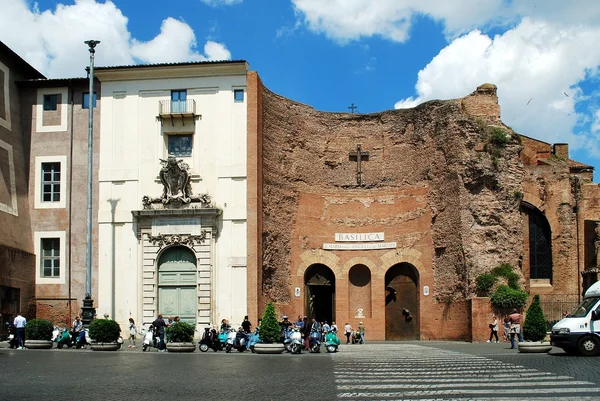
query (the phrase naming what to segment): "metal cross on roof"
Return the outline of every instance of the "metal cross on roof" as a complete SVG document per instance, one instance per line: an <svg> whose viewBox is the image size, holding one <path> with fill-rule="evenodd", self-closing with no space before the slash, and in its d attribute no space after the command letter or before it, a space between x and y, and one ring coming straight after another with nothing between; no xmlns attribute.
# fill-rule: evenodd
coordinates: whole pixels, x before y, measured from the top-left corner
<svg viewBox="0 0 600 401"><path fill-rule="evenodd" d="M353 115L356 108L357 110L357 106L355 106L352 102L351 106L347 107L351 110L351 112Z"/></svg>

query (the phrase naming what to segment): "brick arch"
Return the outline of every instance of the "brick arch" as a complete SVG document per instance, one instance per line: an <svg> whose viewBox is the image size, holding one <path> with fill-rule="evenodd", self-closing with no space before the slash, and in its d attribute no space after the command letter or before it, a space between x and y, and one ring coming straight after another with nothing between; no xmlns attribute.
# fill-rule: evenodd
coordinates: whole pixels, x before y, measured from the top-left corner
<svg viewBox="0 0 600 401"><path fill-rule="evenodd" d="M523 202L527 203L535 207L540 211L545 214L546 206L546 205L544 201L539 198L539 196L534 193L530 191L525 190L524 195L522 201Z"/></svg>
<svg viewBox="0 0 600 401"><path fill-rule="evenodd" d="M306 271L311 265L318 264L323 264L332 270L337 280L342 280L345 276L343 271L338 264L340 258L333 253L322 249L310 250L303 252L300 256L301 262L297 270L296 275L302 278L302 283L304 280L304 275Z"/></svg>
<svg viewBox="0 0 600 401"><path fill-rule="evenodd" d="M386 253L380 257L382 265L382 269L378 269L377 276L381 278L385 277L386 272L393 266L400 263L409 263L415 267L420 277L425 273L425 266L421 261L422 253L416 249L408 248L401 248Z"/></svg>
<svg viewBox="0 0 600 401"><path fill-rule="evenodd" d="M376 270L376 265L371 259L364 257L355 257L345 262L341 269L346 276L348 275L351 268L356 265L365 265L371 271L372 276Z"/></svg>

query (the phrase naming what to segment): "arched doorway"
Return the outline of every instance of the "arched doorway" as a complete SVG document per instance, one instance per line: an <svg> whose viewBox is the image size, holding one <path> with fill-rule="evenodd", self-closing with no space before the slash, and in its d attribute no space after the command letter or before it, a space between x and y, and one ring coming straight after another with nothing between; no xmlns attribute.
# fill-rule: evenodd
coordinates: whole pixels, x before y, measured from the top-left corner
<svg viewBox="0 0 600 401"><path fill-rule="evenodd" d="M318 321L326 321L330 323L335 320L335 275L330 268L322 264L313 264L307 269L304 277L306 298L305 299L305 309L307 317L316 319Z"/></svg>
<svg viewBox="0 0 600 401"><path fill-rule="evenodd" d="M181 320L195 325L197 305L196 285L197 281L196 276L196 259L194 254L189 248L181 246L177 246L166 249L160 256L158 262L158 312L163 314L165 318L168 316L179 316Z"/></svg>
<svg viewBox="0 0 600 401"><path fill-rule="evenodd" d="M386 272L385 279L385 325L386 329L385 336L386 340L414 340L419 339L419 324L418 297L419 281L418 272L414 266L408 263L401 263L393 266Z"/></svg>

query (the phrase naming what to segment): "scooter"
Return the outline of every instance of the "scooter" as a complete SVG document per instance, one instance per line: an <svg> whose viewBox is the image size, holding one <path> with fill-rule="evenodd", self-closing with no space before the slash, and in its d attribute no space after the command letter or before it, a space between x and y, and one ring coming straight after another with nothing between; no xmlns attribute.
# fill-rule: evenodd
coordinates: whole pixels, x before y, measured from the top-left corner
<svg viewBox="0 0 600 401"><path fill-rule="evenodd" d="M311 353L319 353L320 351L321 338L321 334L317 331L311 331L309 339L309 349Z"/></svg>
<svg viewBox="0 0 600 401"><path fill-rule="evenodd" d="M91 344L91 338L90 340L88 329L84 329L79 332L79 333L75 340L75 345L76 349L78 349L86 347Z"/></svg>
<svg viewBox="0 0 600 401"><path fill-rule="evenodd" d="M294 328L291 333L290 336L290 352L293 354L301 354L303 346L302 335L298 328Z"/></svg>
<svg viewBox="0 0 600 401"><path fill-rule="evenodd" d="M57 344L57 349L62 349L65 345L69 348L71 348L75 343L76 342L66 328L63 328L58 335L55 340Z"/></svg>
<svg viewBox="0 0 600 401"><path fill-rule="evenodd" d="M253 353L255 352L254 347L254 345L260 343L259 331L257 327L254 332L248 335L248 347L251 351Z"/></svg>
<svg viewBox="0 0 600 401"><path fill-rule="evenodd" d="M139 333L143 336L142 347L142 351L144 352L151 348L158 348L159 342L160 341L159 337L155 335L154 331L152 326L148 329L142 328Z"/></svg>
<svg viewBox="0 0 600 401"><path fill-rule="evenodd" d="M285 327L282 331L281 335L282 341L287 352L292 352L291 347L291 339L290 337L292 333L292 329L285 329Z"/></svg>
<svg viewBox="0 0 600 401"><path fill-rule="evenodd" d="M247 338L246 334L240 326L240 329L236 332L232 330L227 336L226 353L228 353L234 348L239 352L244 352L247 348L246 349L247 342Z"/></svg>
<svg viewBox="0 0 600 401"><path fill-rule="evenodd" d="M16 335L16 327L8 322L6 324L8 327L8 337L7 341L10 349L17 349L18 347L18 339Z"/></svg>
<svg viewBox="0 0 600 401"><path fill-rule="evenodd" d="M216 353L221 347L221 346L215 331L210 329L210 327L206 327L202 338L199 343L199 350L206 353L209 349L213 349Z"/></svg>
<svg viewBox="0 0 600 401"><path fill-rule="evenodd" d="M330 331L326 333L325 338L325 345L327 352L332 353L337 352L340 341L335 332L331 331Z"/></svg>
<svg viewBox="0 0 600 401"><path fill-rule="evenodd" d="M217 337L219 345L219 350L223 350L225 347L227 342L227 338L229 333L231 330L231 329L227 330L223 330L219 333Z"/></svg>

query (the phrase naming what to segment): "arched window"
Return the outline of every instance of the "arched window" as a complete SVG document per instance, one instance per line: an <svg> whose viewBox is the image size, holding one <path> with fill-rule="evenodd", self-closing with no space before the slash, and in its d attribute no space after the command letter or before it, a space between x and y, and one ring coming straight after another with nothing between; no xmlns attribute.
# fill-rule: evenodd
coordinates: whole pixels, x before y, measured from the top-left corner
<svg viewBox="0 0 600 401"><path fill-rule="evenodd" d="M552 263L551 234L550 225L545 217L538 209L526 209L529 219L529 229L530 279L552 279Z"/></svg>

